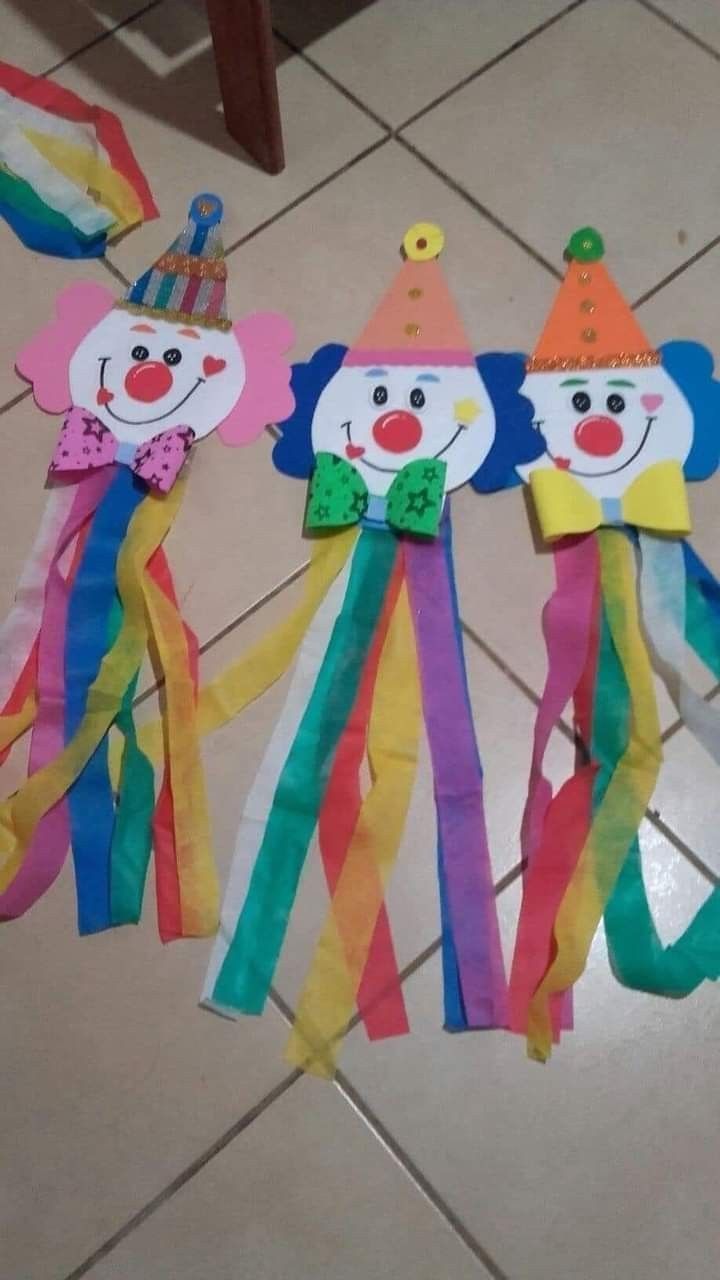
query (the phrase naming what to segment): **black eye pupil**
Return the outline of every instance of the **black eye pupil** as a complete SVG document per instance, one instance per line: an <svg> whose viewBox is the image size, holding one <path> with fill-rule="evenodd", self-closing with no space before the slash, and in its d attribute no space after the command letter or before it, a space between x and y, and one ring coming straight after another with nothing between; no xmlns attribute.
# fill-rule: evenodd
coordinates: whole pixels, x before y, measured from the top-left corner
<svg viewBox="0 0 720 1280"><path fill-rule="evenodd" d="M166 364L171 365L175 365L179 364L182 358L182 354L180 350L176 348L170 348L164 352L163 357Z"/></svg>
<svg viewBox="0 0 720 1280"><path fill-rule="evenodd" d="M425 404L425 395L421 388L414 388L410 394L410 402L412 407L417 408L422 408Z"/></svg>
<svg viewBox="0 0 720 1280"><path fill-rule="evenodd" d="M577 411L583 413L590 409L591 405L591 400L588 394L584 392L576 392L572 398L572 404Z"/></svg>
<svg viewBox="0 0 720 1280"><path fill-rule="evenodd" d="M372 398L375 405L384 405L388 399L388 392L386 387L382 385L379 385L374 388Z"/></svg>
<svg viewBox="0 0 720 1280"><path fill-rule="evenodd" d="M131 350L131 355L134 360L141 361L147 360L149 355L149 351L145 346L137 345Z"/></svg>
<svg viewBox="0 0 720 1280"><path fill-rule="evenodd" d="M615 393L608 396L606 403L608 410L613 413L618 414L624 410L625 406L625 399L619 394Z"/></svg>

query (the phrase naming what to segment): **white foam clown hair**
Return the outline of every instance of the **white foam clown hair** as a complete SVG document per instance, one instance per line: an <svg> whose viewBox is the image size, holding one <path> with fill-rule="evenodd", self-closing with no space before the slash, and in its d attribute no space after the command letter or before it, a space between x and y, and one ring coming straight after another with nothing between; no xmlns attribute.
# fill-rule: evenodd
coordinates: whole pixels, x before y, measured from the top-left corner
<svg viewBox="0 0 720 1280"><path fill-rule="evenodd" d="M352 463L364 480L370 494L384 497L406 463L435 458L445 464L445 492L450 492L467 482L478 470L491 449L495 434L495 416L492 401L480 376L461 322L436 260L442 248L442 232L428 224L416 224L404 238L405 261L393 283L338 370L321 393L311 422L314 453L331 453Z"/></svg>

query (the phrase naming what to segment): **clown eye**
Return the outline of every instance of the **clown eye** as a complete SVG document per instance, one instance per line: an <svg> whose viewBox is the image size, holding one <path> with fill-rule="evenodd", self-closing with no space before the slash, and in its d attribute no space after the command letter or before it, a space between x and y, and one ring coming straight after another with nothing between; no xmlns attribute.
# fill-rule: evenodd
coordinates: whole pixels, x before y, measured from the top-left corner
<svg viewBox="0 0 720 1280"><path fill-rule="evenodd" d="M591 400L587 393L583 392L576 392L572 398L572 404L577 411L583 413L588 411L591 406Z"/></svg>
<svg viewBox="0 0 720 1280"><path fill-rule="evenodd" d="M615 414L620 414L626 406L626 402L620 394L614 393L609 395L606 401L607 410Z"/></svg>
<svg viewBox="0 0 720 1280"><path fill-rule="evenodd" d="M144 361L148 359L149 355L149 351L144 345L136 345L131 352L132 359L139 361Z"/></svg>
<svg viewBox="0 0 720 1280"><path fill-rule="evenodd" d="M182 358L182 352L177 348L170 348L163 353L163 359L167 365L173 366L179 364Z"/></svg>
<svg viewBox="0 0 720 1280"><path fill-rule="evenodd" d="M378 385L373 389L372 396L372 400L375 405L381 406L387 403L388 397L388 389L383 385Z"/></svg>
<svg viewBox="0 0 720 1280"><path fill-rule="evenodd" d="M411 390L409 399L411 407L418 409L423 408L426 402L426 398L422 388L416 387Z"/></svg>

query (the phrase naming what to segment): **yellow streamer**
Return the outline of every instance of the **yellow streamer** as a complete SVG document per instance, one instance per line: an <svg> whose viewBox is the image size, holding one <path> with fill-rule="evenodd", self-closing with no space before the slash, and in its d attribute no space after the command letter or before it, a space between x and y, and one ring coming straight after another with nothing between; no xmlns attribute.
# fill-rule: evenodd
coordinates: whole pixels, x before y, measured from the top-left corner
<svg viewBox="0 0 720 1280"><path fill-rule="evenodd" d="M37 711L37 704L35 692L31 690L19 711L0 716L0 752L13 743L33 724Z"/></svg>
<svg viewBox="0 0 720 1280"><path fill-rule="evenodd" d="M202 737L234 719L247 705L263 693L284 674L296 653L315 613L349 556L358 535L358 529L349 530L316 539L313 545L311 562L306 577L303 599L294 611L267 635L263 637L239 660L201 690L197 708L198 731ZM138 734L138 743L147 756L156 764L163 758L163 732L161 720L143 725Z"/></svg>
<svg viewBox="0 0 720 1280"><path fill-rule="evenodd" d="M68 141L24 126L22 131L40 154L81 190L96 193L102 206L115 216L117 226L111 229L111 234L130 228L143 221L143 211L141 203L129 181L118 171L114 170L90 147L84 148Z"/></svg>
<svg viewBox="0 0 720 1280"><path fill-rule="evenodd" d="M406 587L403 583L382 651L369 725L368 749L372 786L364 800L300 1000L286 1055L290 1062L308 1072L325 1077L334 1076L338 1050L357 997L387 883L395 863L403 834L416 771L421 718L420 693L414 638Z"/></svg>
<svg viewBox="0 0 720 1280"><path fill-rule="evenodd" d="M554 929L557 953L530 1003L528 1021L528 1051L530 1056L544 1062L550 1056L552 1040L549 997L572 986L584 970L590 946L629 849L653 793L662 760L660 732L653 680L647 649L639 624L632 548L627 538L621 531L606 529L597 532L600 551L602 591L610 632L630 693L631 723L628 744L614 772L592 824L574 872L557 913Z"/></svg>
<svg viewBox="0 0 720 1280"><path fill-rule="evenodd" d="M97 678L89 690L85 714L74 738L51 763L31 776L18 792L0 805L0 892L11 883L20 866L35 829L46 812L61 799L85 765L114 720L129 682L141 661L148 640L142 581L143 568L170 528L180 503L184 485L181 478L166 497L148 496L135 511L118 558L117 571L118 589L123 606L123 622L114 644L103 660Z"/></svg>
<svg viewBox="0 0 720 1280"><path fill-rule="evenodd" d="M193 685L188 663L187 644L181 617L177 608L146 571L144 578L145 599L152 632L163 672L166 704L166 735L175 820L176 849L183 937L211 936L216 932L219 921L219 885L212 851L209 814L199 742Z"/></svg>

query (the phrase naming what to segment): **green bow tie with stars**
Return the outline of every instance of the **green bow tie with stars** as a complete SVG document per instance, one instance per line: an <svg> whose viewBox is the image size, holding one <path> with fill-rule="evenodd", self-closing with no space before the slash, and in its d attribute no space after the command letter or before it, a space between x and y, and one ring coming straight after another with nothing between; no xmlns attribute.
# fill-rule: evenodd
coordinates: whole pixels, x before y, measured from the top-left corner
<svg viewBox="0 0 720 1280"><path fill-rule="evenodd" d="M385 520L397 531L431 538L437 535L443 505L446 468L445 461L431 458L416 460L406 464L394 478L387 494ZM338 528L358 523L366 513L369 503L369 495L366 483L355 467L338 455L320 451L316 456L316 465L310 482L306 521L307 529Z"/></svg>

